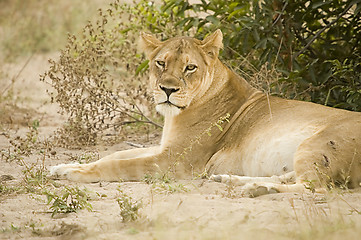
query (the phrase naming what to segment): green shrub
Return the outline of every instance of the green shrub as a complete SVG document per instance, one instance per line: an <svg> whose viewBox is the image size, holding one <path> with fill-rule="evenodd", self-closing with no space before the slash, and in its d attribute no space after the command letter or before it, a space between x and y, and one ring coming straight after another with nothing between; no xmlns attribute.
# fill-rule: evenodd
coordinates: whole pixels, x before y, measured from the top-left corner
<svg viewBox="0 0 361 240"><path fill-rule="evenodd" d="M266 1L248 1L242 0L222 1L218 0L202 1L198 4L190 4L189 1L168 0L162 9L173 9L177 16L184 18L176 24L186 31L193 28L199 38L220 27L224 35L224 49L222 57L242 73L252 74L266 63L269 68L276 67L277 71L283 74L275 85L283 84L281 89L271 85L272 93L292 98L304 99L336 107L360 111L361 107L360 93L361 89L361 43L361 1L309 1L305 0L299 1L278 0ZM244 57L250 62L250 67L244 66Z"/></svg>

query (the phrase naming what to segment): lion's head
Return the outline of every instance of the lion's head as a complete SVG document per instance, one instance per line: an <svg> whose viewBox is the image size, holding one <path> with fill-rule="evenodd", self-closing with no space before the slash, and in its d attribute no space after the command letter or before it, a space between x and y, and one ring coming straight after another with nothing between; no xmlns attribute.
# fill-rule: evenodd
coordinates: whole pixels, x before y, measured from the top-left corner
<svg viewBox="0 0 361 240"><path fill-rule="evenodd" d="M218 56L219 51L222 47L222 32L218 30L202 41L193 38L185 37L173 38L163 42L148 34L141 33L141 45L149 60L150 72L150 82L153 93L157 111L166 116L175 116L199 100L210 86L213 78L214 68L214 64Z"/></svg>

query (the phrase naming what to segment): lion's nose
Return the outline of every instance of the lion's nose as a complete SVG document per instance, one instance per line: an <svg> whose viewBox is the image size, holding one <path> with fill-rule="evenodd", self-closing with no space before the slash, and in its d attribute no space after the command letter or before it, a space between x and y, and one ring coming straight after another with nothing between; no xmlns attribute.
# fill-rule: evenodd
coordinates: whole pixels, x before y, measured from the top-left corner
<svg viewBox="0 0 361 240"><path fill-rule="evenodd" d="M161 90L163 90L166 94L168 98L169 98L169 97L171 94L180 90L179 88L170 88L164 87L160 85L161 86L159 86Z"/></svg>

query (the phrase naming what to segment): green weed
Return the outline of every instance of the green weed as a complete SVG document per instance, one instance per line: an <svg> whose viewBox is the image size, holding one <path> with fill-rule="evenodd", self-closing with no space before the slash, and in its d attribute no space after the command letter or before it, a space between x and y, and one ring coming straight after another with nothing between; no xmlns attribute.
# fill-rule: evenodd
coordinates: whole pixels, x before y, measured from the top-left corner
<svg viewBox="0 0 361 240"><path fill-rule="evenodd" d="M152 184L152 187L155 191L164 193L169 194L175 193L178 192L188 192L189 190L185 185L180 183L176 183L173 178L172 179L169 175L169 170L167 173L161 174L157 173L153 175L146 174L143 179L144 182L148 184Z"/></svg>
<svg viewBox="0 0 361 240"><path fill-rule="evenodd" d="M119 197L117 198L117 202L119 206L120 210L120 214L123 222L129 222L134 221L138 219L140 215L139 210L142 206L142 202L140 201L134 201L131 197L127 195L119 188L118 189L119 193Z"/></svg>
<svg viewBox="0 0 361 240"><path fill-rule="evenodd" d="M43 165L44 164L40 165L36 163L30 166L25 165L25 169L21 172L23 172L23 187L26 191L27 192L36 193L40 193L43 188L49 183L49 179L46 176L45 166Z"/></svg>
<svg viewBox="0 0 361 240"><path fill-rule="evenodd" d="M70 156L69 161L74 162L78 162L80 164L85 164L99 160L99 153L94 151L87 151L85 152L80 154L72 155Z"/></svg>
<svg viewBox="0 0 361 240"><path fill-rule="evenodd" d="M86 189L80 189L77 187L65 187L59 192L53 192L46 190L42 193L47 197L47 205L51 204L50 209L52 212L52 217L57 214L62 213L67 213L76 212L81 209L86 209L91 212L93 206L88 202L89 196Z"/></svg>
<svg viewBox="0 0 361 240"><path fill-rule="evenodd" d="M52 144L48 139L40 140L38 130L40 124L38 120L34 120L29 126L29 129L25 136L15 136L17 137L8 136L10 145L8 149L1 149L1 155L2 159L8 162L15 161L19 166L23 167L22 174L23 172L22 180L16 188L21 190L25 192L37 193L41 193L42 189L49 184L49 180L46 176L47 172L46 170L45 163L46 159L50 158L54 156L54 152L52 149ZM31 158L36 156L36 163L28 163L25 159Z"/></svg>
<svg viewBox="0 0 361 240"><path fill-rule="evenodd" d="M27 132L25 137L17 136L14 138L9 138L10 148L1 150L1 158L9 162L14 161L14 160L19 162L20 164L22 160L23 160L25 156L29 156L39 147L38 134L39 121L35 119L29 127L29 131Z"/></svg>
<svg viewBox="0 0 361 240"><path fill-rule="evenodd" d="M19 192L21 190L20 187L16 186L8 186L4 184L1 181L0 183L0 196L3 195L11 194L12 193Z"/></svg>

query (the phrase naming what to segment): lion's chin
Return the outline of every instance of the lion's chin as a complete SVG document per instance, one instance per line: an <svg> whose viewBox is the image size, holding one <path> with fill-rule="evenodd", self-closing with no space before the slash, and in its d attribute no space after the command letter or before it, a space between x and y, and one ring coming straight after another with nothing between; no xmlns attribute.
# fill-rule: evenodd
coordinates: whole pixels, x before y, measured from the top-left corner
<svg viewBox="0 0 361 240"><path fill-rule="evenodd" d="M156 106L156 110L161 114L166 117L173 117L179 114L180 113L182 108L180 108L176 106L169 104L161 103L163 104L159 104Z"/></svg>

